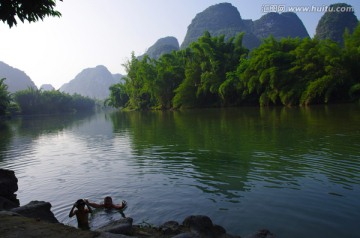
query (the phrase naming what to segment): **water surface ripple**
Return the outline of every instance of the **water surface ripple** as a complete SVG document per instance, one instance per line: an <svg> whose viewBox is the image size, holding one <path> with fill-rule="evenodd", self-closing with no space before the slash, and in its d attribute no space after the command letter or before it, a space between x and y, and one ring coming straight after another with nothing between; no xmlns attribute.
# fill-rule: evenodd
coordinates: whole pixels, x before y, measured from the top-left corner
<svg viewBox="0 0 360 238"><path fill-rule="evenodd" d="M322 237L333 238L342 237L353 238L358 237L357 227L360 216L360 124L360 109L358 105L333 105L307 108L256 108L196 110L175 112L116 112L91 115L21 118L3 123L0 127L0 167L15 170L19 183L18 197L23 205L32 200L43 200L51 202L53 211L59 221L76 227L76 221L67 217L71 206L78 198L86 198L99 203L105 195L111 195L117 203L124 199L129 202L125 215L132 217L136 223L146 222L156 225L168 220L182 221L184 217L193 214L202 214L210 216L214 222L223 226L230 233L245 235L261 228L268 228L280 237ZM121 213L97 210L90 220L93 229L121 217Z"/></svg>

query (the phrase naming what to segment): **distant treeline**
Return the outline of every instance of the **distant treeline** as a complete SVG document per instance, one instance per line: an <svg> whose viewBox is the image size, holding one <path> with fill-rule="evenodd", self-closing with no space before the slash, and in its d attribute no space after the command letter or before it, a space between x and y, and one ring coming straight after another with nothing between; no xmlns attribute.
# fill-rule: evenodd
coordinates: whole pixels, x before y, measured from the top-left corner
<svg viewBox="0 0 360 238"><path fill-rule="evenodd" d="M63 113L78 112L93 111L95 107L95 100L76 94L72 95L55 90L50 91L46 91L30 88L11 94L7 91L7 87L4 83L4 79L0 79L0 115L19 114L25 115L34 114L52 114Z"/></svg>
<svg viewBox="0 0 360 238"><path fill-rule="evenodd" d="M235 37L228 40L223 36L213 37L207 32L195 42L185 49L162 55L159 59L152 59L146 56L140 60L133 55L125 65L127 73L124 84L120 83L110 87L111 95L107 101L108 105L133 109L165 109L185 107L219 107L249 105L283 105L287 106L317 104L336 102L347 102L359 100L360 96L360 24L352 34L345 32L344 37L344 46L329 40L290 38L278 40L272 37L265 39L262 44L251 52L242 46L243 32Z"/></svg>

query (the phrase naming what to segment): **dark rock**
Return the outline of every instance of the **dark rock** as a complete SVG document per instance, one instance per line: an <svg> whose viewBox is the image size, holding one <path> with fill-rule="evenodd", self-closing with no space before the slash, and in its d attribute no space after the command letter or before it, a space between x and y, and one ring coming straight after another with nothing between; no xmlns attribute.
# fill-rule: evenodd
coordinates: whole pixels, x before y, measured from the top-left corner
<svg viewBox="0 0 360 238"><path fill-rule="evenodd" d="M224 238L240 238L242 237L238 235L234 235L228 234L227 233L222 235L219 237Z"/></svg>
<svg viewBox="0 0 360 238"><path fill-rule="evenodd" d="M59 223L52 212L51 211L51 205L49 202L39 201L31 201L31 202L25 205L11 210L13 212L15 212L21 215L29 218L33 218L52 223Z"/></svg>
<svg viewBox="0 0 360 238"><path fill-rule="evenodd" d="M3 197L0 197L0 210L9 210L15 208L20 206L18 204Z"/></svg>
<svg viewBox="0 0 360 238"><path fill-rule="evenodd" d="M213 226L213 224L210 218L206 216L200 215L192 215L194 216L189 216L184 219L183 224L185 227L189 227L192 230L205 231L211 229Z"/></svg>
<svg viewBox="0 0 360 238"><path fill-rule="evenodd" d="M189 228L191 232L197 234L202 237L217 238L222 236L226 234L226 230L222 227L217 225L213 225L213 223L209 217L201 215L195 215L197 216L192 216L186 217L184 221L183 222L184 227L185 227Z"/></svg>
<svg viewBox="0 0 360 238"><path fill-rule="evenodd" d="M117 234L106 232L101 232L99 236L95 236L98 238L128 238L132 236L121 235L123 234Z"/></svg>
<svg viewBox="0 0 360 238"><path fill-rule="evenodd" d="M169 221L167 222L166 222L159 227L160 231L165 235L176 235L180 233L181 232L181 228L178 222L174 221Z"/></svg>
<svg viewBox="0 0 360 238"><path fill-rule="evenodd" d="M132 227L133 219L128 217L114 222L112 222L96 230L96 231L103 232L107 232L111 233L127 235L131 235L133 230Z"/></svg>
<svg viewBox="0 0 360 238"><path fill-rule="evenodd" d="M222 226L218 225L214 225L212 228L212 233L214 236L215 237L220 237L225 234L226 234L226 231Z"/></svg>
<svg viewBox="0 0 360 238"><path fill-rule="evenodd" d="M16 194L14 194L18 189L17 181L18 183L18 181L15 175L14 171L2 169L0 169L0 197L2 197L12 202L13 203L18 207L20 204ZM4 208L0 206L0 209L7 209L5 208Z"/></svg>
<svg viewBox="0 0 360 238"><path fill-rule="evenodd" d="M245 237L248 238L275 238L277 237L268 230L266 229L262 229L260 230L254 234L247 236Z"/></svg>
<svg viewBox="0 0 360 238"><path fill-rule="evenodd" d="M0 216L22 216L17 213L9 211L0 211Z"/></svg>
<svg viewBox="0 0 360 238"><path fill-rule="evenodd" d="M199 235L194 233L189 232L187 233L182 233L177 235L171 238L201 238Z"/></svg>

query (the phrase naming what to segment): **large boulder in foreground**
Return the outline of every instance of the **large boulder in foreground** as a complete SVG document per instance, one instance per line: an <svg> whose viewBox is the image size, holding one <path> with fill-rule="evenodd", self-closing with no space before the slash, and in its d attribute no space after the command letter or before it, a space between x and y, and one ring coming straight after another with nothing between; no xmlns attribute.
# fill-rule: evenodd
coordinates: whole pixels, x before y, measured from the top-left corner
<svg viewBox="0 0 360 238"><path fill-rule="evenodd" d="M268 230L266 229L263 229L259 230L259 231L255 233L245 237L246 238L276 238L276 236Z"/></svg>
<svg viewBox="0 0 360 238"><path fill-rule="evenodd" d="M18 201L17 196L15 193L18 189L18 185L17 184L18 180L15 175L14 171L2 169L0 169L0 210L7 210L19 206L19 199Z"/></svg>
<svg viewBox="0 0 360 238"><path fill-rule="evenodd" d="M11 211L26 217L30 218L34 218L38 220L44 221L52 223L59 223L59 222L51 211L51 205L49 202L39 201L32 201L26 205L16 208L12 209Z"/></svg>
<svg viewBox="0 0 360 238"><path fill-rule="evenodd" d="M74 227L67 226L59 223L55 224L42 221L39 221L35 219L24 217L15 213L7 212L0 212L0 237L15 238L39 237L64 238L91 238L95 237L101 234L95 234L92 232L79 230Z"/></svg>
<svg viewBox="0 0 360 238"><path fill-rule="evenodd" d="M212 220L208 217L203 215L193 215L185 218L183 222L183 226L189 229L192 234L188 233L187 235L190 235L191 238L194 235L199 237L210 238L220 238L218 237L227 238L231 238L240 237L238 236L234 236L227 234L225 229L219 225L213 224Z"/></svg>
<svg viewBox="0 0 360 238"><path fill-rule="evenodd" d="M129 235L133 233L132 225L133 221L133 219L132 218L126 218L116 221L112 222L96 230L96 231L101 232L107 232L116 234L120 234Z"/></svg>

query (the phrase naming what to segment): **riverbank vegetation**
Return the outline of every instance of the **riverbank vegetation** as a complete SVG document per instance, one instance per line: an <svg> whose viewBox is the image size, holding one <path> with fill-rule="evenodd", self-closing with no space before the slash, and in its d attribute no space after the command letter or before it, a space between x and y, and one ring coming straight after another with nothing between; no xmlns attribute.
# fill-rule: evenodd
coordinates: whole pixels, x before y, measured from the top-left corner
<svg viewBox="0 0 360 238"><path fill-rule="evenodd" d="M40 90L36 89L30 88L29 89L18 92L14 94L14 100L19 106L22 114L44 114L65 113L81 111L89 111L93 110L95 106L95 102L91 99L77 94L72 95L58 91L59 90L45 91Z"/></svg>
<svg viewBox="0 0 360 238"><path fill-rule="evenodd" d="M58 91L59 90L46 91L30 88L11 94L7 90L7 86L4 82L4 79L0 79L0 116L15 114L29 115L36 114L54 114L61 113L84 112L93 111L95 108L95 104L96 104L94 100L77 94L71 95Z"/></svg>
<svg viewBox="0 0 360 238"><path fill-rule="evenodd" d="M207 32L195 42L185 49L166 54L157 59L152 59L146 56L141 59L136 58L133 54L130 60L124 65L127 72L125 82L114 85L110 88L111 94L107 102L110 106L141 110L148 109L167 109L185 107L220 107L250 105L266 106L271 105L283 105L288 106L318 104L337 102L347 102L359 100L360 96L360 34L360 24L352 34L345 32L344 37L344 46L329 40L290 38L278 40L273 37L266 38L262 44L251 52L242 46L243 32L235 37L227 40L223 36L213 37Z"/></svg>

